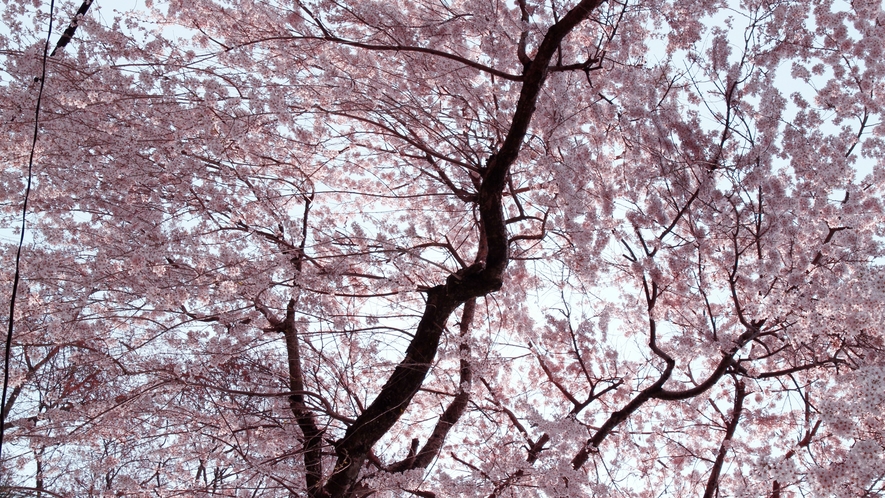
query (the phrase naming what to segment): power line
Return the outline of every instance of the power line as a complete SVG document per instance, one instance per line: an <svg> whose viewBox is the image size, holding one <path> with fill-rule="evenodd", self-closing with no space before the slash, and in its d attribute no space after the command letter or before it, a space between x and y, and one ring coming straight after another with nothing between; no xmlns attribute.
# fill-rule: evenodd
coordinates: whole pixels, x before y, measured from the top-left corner
<svg viewBox="0 0 885 498"><path fill-rule="evenodd" d="M6 405L9 377L11 349L16 298L20 276L20 262L26 227L27 206L31 188L33 164L39 127L39 116L46 75L46 65L54 15L54 0L50 0L50 13L48 30L42 57L42 71L39 80L39 89L36 104L33 133L27 171L27 180L22 211L21 232L16 254L12 293L10 299L7 334L6 339L4 361L4 374L2 396L2 403L0 403L0 457L2 457L2 452L6 418L8 414Z"/></svg>

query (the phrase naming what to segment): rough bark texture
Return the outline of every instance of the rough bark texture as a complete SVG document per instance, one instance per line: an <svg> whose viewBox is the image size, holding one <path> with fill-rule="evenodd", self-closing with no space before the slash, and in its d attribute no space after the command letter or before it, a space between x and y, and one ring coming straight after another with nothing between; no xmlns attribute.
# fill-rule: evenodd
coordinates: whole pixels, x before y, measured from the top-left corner
<svg viewBox="0 0 885 498"><path fill-rule="evenodd" d="M451 275L445 284L428 289L425 310L403 360L385 384L377 397L347 430L345 435L336 445L337 463L325 486L326 494L334 498L345 496L357 480L362 466L370 449L398 420L423 382L434 360L441 335L452 312L463 303L501 289L509 257L509 241L502 203L502 199L510 167L517 158L536 107L540 92L548 73L551 60L563 39L591 13L602 2L598 0L583 0L547 31L534 59L525 70L521 92L508 133L500 150L489 159L479 191L478 200L479 211L488 251L483 270L461 278Z"/></svg>
<svg viewBox="0 0 885 498"><path fill-rule="evenodd" d="M743 402L746 396L746 389L743 381L737 381L735 389L735 397L732 416L727 425L726 429L726 433L718 452L717 457L711 470L703 498L713 498L718 488L719 479L728 449L728 445L732 440L739 423L741 412L743 408Z"/></svg>
<svg viewBox="0 0 885 498"><path fill-rule="evenodd" d="M291 391L298 394L290 394L289 401L290 407L303 436L303 448L306 473L305 479L310 497L320 496L322 478L322 437L323 431L318 428L313 412L304 402L304 380L301 362L300 347L297 330L295 324L295 300L288 302L286 318L282 324L282 330L285 338L288 361L289 381Z"/></svg>

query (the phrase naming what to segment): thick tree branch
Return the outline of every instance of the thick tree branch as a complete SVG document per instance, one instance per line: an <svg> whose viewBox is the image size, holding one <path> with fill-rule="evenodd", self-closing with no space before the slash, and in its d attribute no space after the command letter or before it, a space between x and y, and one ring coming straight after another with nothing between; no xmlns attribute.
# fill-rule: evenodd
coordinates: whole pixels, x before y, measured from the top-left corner
<svg viewBox="0 0 885 498"><path fill-rule="evenodd" d="M713 466L705 489L704 498L713 498L718 487L719 479L726 455L731 441L738 425L746 392L743 381L736 381L734 405L731 419L727 424L725 436L721 444L715 461Z"/></svg>
<svg viewBox="0 0 885 498"><path fill-rule="evenodd" d="M654 345L655 327L654 321L650 319L650 346L658 353L664 355L667 366L659 379L654 384L643 390L622 409L613 413L600 429L585 445L572 461L572 465L576 469L580 468L587 460L591 452L600 445L607 435L618 425L625 420L643 404L651 399L668 400L679 400L688 399L699 395L713 387L735 362L734 355L743 347L759 335L764 321L752 321L751 326L736 339L735 344L729 352L725 354L714 372L703 382L693 388L679 391L670 391L663 388L675 365L675 361Z"/></svg>
<svg viewBox="0 0 885 498"><path fill-rule="evenodd" d="M445 285L439 285L427 290L425 310L403 360L396 368L375 399L358 418L336 445L337 463L325 486L326 494L334 498L345 496L356 481L369 450L398 420L420 387L435 357L441 335L452 312L459 306L469 300L500 289L508 262L508 238L502 199L510 166L516 161L535 109L540 92L546 78L550 61L563 39L600 4L602 0L583 0L547 31L535 58L524 74L521 92L509 131L500 150L489 158L478 196L480 219L488 250L486 260L448 277Z"/></svg>
<svg viewBox="0 0 885 498"><path fill-rule="evenodd" d="M651 385L639 392L625 407L620 410L613 412L592 438L587 441L571 462L574 469L580 469L589 458L591 452L595 451L612 430L627 418L647 401L653 398L662 391L662 387L670 377L676 362L657 345L656 336L656 323L652 316L652 312L658 295L656 283L652 282L652 287L650 291L645 278L643 280L648 305L649 323L649 345L653 352L665 361L666 367L657 380Z"/></svg>
<svg viewBox="0 0 885 498"><path fill-rule="evenodd" d="M439 454L442 449L446 436L463 414L470 398L470 387L472 383L473 373L469 360L470 348L466 338L475 313L476 299L474 298L464 304L460 325L460 336L462 340L459 348L460 360L459 391L441 416L425 445L416 453L412 454L406 459L391 466L388 470L393 473L416 468L427 468L430 464Z"/></svg>
<svg viewBox="0 0 885 498"><path fill-rule="evenodd" d="M306 470L305 478L309 498L321 497L322 469L322 439L323 431L318 428L313 412L306 405L304 399L304 378L301 362L299 338L295 323L295 299L288 302L286 317L281 327L285 337L288 362L289 382L292 393L289 397L290 408L304 437L303 446L304 461Z"/></svg>
<svg viewBox="0 0 885 498"><path fill-rule="evenodd" d="M588 17L591 12L601 4L603 0L582 0L558 22L549 28L537 51L535 58L527 67L523 76L523 83L510 128L499 151L490 157L479 193L479 207L488 237L489 255L486 271L493 275L502 275L507 264L508 242L501 204L501 197L510 167L517 158L536 107L538 97L548 74L550 62L561 42L572 30Z"/></svg>
<svg viewBox="0 0 885 498"><path fill-rule="evenodd" d="M84 0L68 27L63 33L53 50L50 56L55 56L58 51L63 49L72 39L75 33L81 19L86 13L93 2L93 0Z"/></svg>

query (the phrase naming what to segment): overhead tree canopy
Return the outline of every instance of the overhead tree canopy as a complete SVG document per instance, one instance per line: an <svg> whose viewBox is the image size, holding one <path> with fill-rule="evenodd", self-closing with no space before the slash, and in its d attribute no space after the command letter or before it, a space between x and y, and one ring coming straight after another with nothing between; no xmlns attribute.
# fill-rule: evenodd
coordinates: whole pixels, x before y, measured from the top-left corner
<svg viewBox="0 0 885 498"><path fill-rule="evenodd" d="M4 1L0 51L0 181L3 297L12 300L13 264L40 84L42 92L12 341L0 468L0 494L62 496L308 496L312 498L387 496L871 496L885 493L885 273L883 267L885 12L879 0L793 2L444 0L370 1L167 1L123 13L99 1L58 4L46 54L49 3Z"/></svg>

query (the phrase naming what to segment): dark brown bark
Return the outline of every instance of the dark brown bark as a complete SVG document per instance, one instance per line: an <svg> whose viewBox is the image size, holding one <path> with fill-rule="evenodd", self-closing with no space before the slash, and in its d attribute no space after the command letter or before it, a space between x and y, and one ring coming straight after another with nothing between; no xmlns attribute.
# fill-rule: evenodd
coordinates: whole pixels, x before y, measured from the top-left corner
<svg viewBox="0 0 885 498"><path fill-rule="evenodd" d="M743 347L759 335L763 323L754 321L743 334L739 336L731 350L725 354L717 367L709 377L694 388L678 391L663 390L663 386L669 378L674 366L671 360L667 362L667 366L663 374L654 384L643 390L622 409L614 412L597 432L585 445L571 461L573 468L577 469L584 465L593 451L598 448L611 431L646 402L652 399L667 400L680 400L692 398L705 392L715 385L727 373L729 368L734 364L734 356ZM650 344L654 344L653 338Z"/></svg>
<svg viewBox="0 0 885 498"><path fill-rule="evenodd" d="M326 484L326 493L335 498L345 496L356 481L360 470L371 447L389 430L402 414L421 385L434 359L441 335L449 316L460 303L446 292L446 286L436 286L428 291L424 315L417 328L414 338L407 349L404 360L398 365L376 398L355 421L336 445L337 460L333 473Z"/></svg>
<svg viewBox="0 0 885 498"><path fill-rule="evenodd" d="M420 387L434 360L442 332L450 315L458 306L470 300L500 289L509 259L508 248L509 242L502 202L503 193L510 167L516 161L533 115L540 92L548 73L551 59L562 41L572 30L588 17L591 11L601 4L601 0L582 0L558 22L551 26L540 45L535 58L525 70L521 92L508 133L500 150L488 160L478 195L480 219L488 249L487 257L479 272L460 275L450 275L445 285L438 285L428 290L424 313L404 358L382 388L378 396L347 430L344 436L336 445L337 463L325 486L325 495L335 498L346 496L357 480L361 468L371 448L398 420Z"/></svg>
<svg viewBox="0 0 885 498"><path fill-rule="evenodd" d="M300 354L300 345L294 318L295 312L295 300L288 302L286 318L282 325L282 331L285 337L288 365L290 390L296 394L289 395L289 402L290 408L303 435L303 453L306 472L305 478L309 497L313 498L321 495L322 471L322 437L323 431L318 428L313 412L306 405L304 401L304 380Z"/></svg>
<svg viewBox="0 0 885 498"><path fill-rule="evenodd" d="M434 429L424 446L419 451L412 453L404 460L391 465L387 470L391 472L398 472L418 468L427 468L430 464L439 454L442 449L445 439L451 429L458 421L466 409L470 398L470 387L472 383L473 373L469 360L470 348L466 341L462 341L459 350L461 356L458 394L453 399L441 416ZM475 311L476 298L467 301L464 305L459 329L461 338L466 338L472 322ZM417 439L412 442L417 444Z"/></svg>
<svg viewBox="0 0 885 498"><path fill-rule="evenodd" d="M50 56L55 56L58 51L63 49L72 39L79 24L79 17L84 16L93 2L93 0L84 0L68 27L63 33L53 50Z"/></svg>
<svg viewBox="0 0 885 498"><path fill-rule="evenodd" d="M736 386L732 417L728 423L726 429L726 434L721 444L715 461L710 474L704 494L704 498L713 498L715 492L718 487L719 479L727 452L729 443L732 439L738 425L746 393L745 387L743 381L737 381Z"/></svg>

